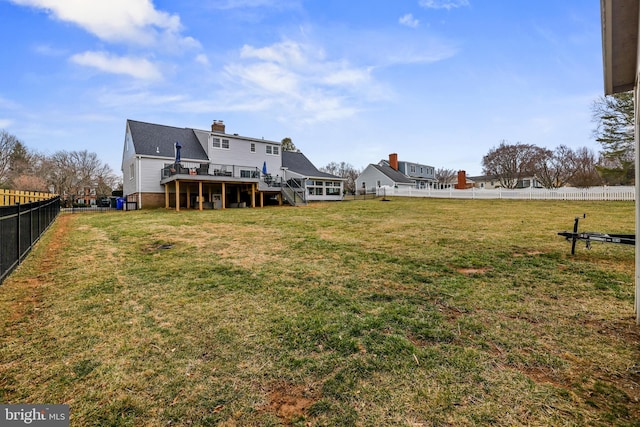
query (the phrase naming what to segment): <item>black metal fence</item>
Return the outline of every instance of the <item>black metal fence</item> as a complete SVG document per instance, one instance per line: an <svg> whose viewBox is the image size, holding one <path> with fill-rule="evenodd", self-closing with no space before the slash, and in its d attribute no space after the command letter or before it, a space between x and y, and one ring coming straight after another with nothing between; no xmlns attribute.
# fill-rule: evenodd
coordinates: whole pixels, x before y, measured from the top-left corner
<svg viewBox="0 0 640 427"><path fill-rule="evenodd" d="M60 211L60 197L24 204L19 204L0 207L0 284L21 263L44 232L54 221Z"/></svg>

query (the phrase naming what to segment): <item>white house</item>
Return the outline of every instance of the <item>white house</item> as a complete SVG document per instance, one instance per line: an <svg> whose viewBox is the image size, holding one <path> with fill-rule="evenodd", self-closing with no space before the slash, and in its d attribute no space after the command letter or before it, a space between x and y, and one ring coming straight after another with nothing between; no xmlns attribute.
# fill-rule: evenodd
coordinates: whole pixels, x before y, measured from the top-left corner
<svg viewBox="0 0 640 427"><path fill-rule="evenodd" d="M375 193L377 188L384 186L389 186L404 189L416 188L416 182L400 171L397 159L397 154L390 154L390 161L382 160L377 164L369 164L360 174L356 179L355 183L357 192L362 193Z"/></svg>
<svg viewBox="0 0 640 427"><path fill-rule="evenodd" d="M134 201L138 208L164 207L178 210L182 207L202 209L206 208L251 207L261 206L273 200L283 203L283 199L292 204L306 203L308 199L305 191L296 195L296 189L291 189L290 184L295 182L289 177L297 171L283 163L283 155L280 142L225 133L225 124L221 121L214 121L210 131L184 128L127 120L122 162L123 182L123 194L129 207ZM312 200L334 200L333 195L316 197ZM339 177L331 176L335 180L341 181Z"/></svg>
<svg viewBox="0 0 640 427"><path fill-rule="evenodd" d="M303 153L299 152L283 151L282 154L283 172L290 188L301 187L306 194L307 201L337 201L343 199L345 179L320 171L309 161Z"/></svg>

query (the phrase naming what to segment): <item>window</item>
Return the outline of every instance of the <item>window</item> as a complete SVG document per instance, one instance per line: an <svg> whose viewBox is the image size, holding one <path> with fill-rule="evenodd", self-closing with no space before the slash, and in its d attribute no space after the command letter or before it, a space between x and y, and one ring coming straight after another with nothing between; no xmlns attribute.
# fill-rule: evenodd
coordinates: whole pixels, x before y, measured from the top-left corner
<svg viewBox="0 0 640 427"><path fill-rule="evenodd" d="M410 167L410 171L411 173L415 173L416 172L416 168L415 165L411 165Z"/></svg>
<svg viewBox="0 0 640 427"><path fill-rule="evenodd" d="M272 146L270 145L266 145L266 154L272 154Z"/></svg>
<svg viewBox="0 0 640 427"><path fill-rule="evenodd" d="M273 149L273 154L275 155L279 155L279 148L278 146L274 146Z"/></svg>
<svg viewBox="0 0 640 427"><path fill-rule="evenodd" d="M250 170L240 170L240 177L243 178L252 178L252 171Z"/></svg>
<svg viewBox="0 0 640 427"><path fill-rule="evenodd" d="M129 170L130 176L130 180L133 180L135 175L134 172L135 170L133 162L131 165L130 163Z"/></svg>
<svg viewBox="0 0 640 427"><path fill-rule="evenodd" d="M256 147L255 143L251 143L250 146L250 151L253 153L257 152L256 151Z"/></svg>
<svg viewBox="0 0 640 427"><path fill-rule="evenodd" d="M266 145L266 154L273 155L279 155L279 148L278 146Z"/></svg>
<svg viewBox="0 0 640 427"><path fill-rule="evenodd" d="M326 195L332 195L330 196L340 195L340 189L338 188L332 187L334 188L327 188L326 191Z"/></svg>
<svg viewBox="0 0 640 427"><path fill-rule="evenodd" d="M230 143L228 139L213 138L213 148L224 149L229 149L230 147Z"/></svg>

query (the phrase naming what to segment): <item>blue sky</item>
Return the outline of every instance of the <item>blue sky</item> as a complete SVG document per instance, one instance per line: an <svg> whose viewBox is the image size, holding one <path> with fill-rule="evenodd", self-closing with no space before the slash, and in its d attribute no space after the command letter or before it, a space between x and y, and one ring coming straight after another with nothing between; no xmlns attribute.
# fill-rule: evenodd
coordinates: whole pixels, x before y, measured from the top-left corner
<svg viewBox="0 0 640 427"><path fill-rule="evenodd" d="M592 136L591 103L603 94L599 0L372 0L366 1L244 0L0 0L2 54L0 66L0 128L18 137L30 148L48 155L60 150L92 150L119 175L126 120L131 119L180 127L210 129L212 120L224 120L227 132L278 141L287 136L318 167L343 160L360 169L398 152L399 159L481 175L481 157L502 141L529 143L552 149L561 144L600 150Z"/></svg>

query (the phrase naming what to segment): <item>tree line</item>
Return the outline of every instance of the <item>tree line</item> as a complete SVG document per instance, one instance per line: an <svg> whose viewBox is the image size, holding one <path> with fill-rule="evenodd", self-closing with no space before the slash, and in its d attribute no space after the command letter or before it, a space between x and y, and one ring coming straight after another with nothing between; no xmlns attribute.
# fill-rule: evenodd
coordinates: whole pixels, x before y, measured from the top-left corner
<svg viewBox="0 0 640 427"><path fill-rule="evenodd" d="M0 188L17 190L51 192L67 197L62 197L70 203L74 200L76 195L84 194L86 188L95 191L96 198L111 196L113 191L121 188L121 182L109 166L101 161L95 153L86 150L78 151L71 151L61 150L49 155L45 155L30 149L14 135L2 130L0 134Z"/></svg>
<svg viewBox="0 0 640 427"><path fill-rule="evenodd" d="M568 185L578 187L588 187L602 185L633 185L635 180L635 137L633 92L627 92L613 95L602 96L592 103L592 120L597 124L593 133L595 140L603 147L598 156L592 151L585 147L574 149L561 145L552 150L530 144L518 143L513 144L503 141L498 146L491 149L482 159L483 173L495 177L503 188L515 188L522 179L534 177L544 188L556 188Z"/></svg>
<svg viewBox="0 0 640 427"><path fill-rule="evenodd" d="M517 187L522 180L529 178L535 178L544 188L557 188L565 186L586 187L601 185L602 180L596 168L595 154L586 147L574 149L561 145L554 150L539 147L535 145L520 143L512 144L502 141L499 146L492 149L482 158L483 174L495 177L501 187L512 189Z"/></svg>

